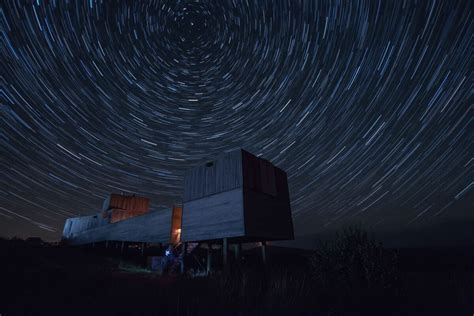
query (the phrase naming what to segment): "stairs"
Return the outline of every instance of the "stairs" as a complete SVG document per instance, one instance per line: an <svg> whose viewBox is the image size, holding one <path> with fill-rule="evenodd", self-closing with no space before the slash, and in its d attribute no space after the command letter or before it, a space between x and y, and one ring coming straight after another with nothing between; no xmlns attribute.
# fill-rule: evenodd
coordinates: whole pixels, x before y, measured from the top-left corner
<svg viewBox="0 0 474 316"><path fill-rule="evenodd" d="M199 245L199 243L187 243L186 250L186 255L192 254L192 253ZM175 251L176 250L179 250L179 254L180 253L182 252L178 249L181 249L182 245L181 241L174 246Z"/></svg>
<svg viewBox="0 0 474 316"><path fill-rule="evenodd" d="M190 258L196 262L199 266L201 271L205 269L201 263L198 257L193 253L195 249L199 247L200 243L186 243L186 247L184 257L186 257ZM181 269L183 269L183 264L184 260L182 253L183 248L183 243L180 242L176 244L175 243L174 248L175 252L179 253L179 254L176 261L174 266L177 270L179 264L181 267ZM184 273L184 271L185 270L181 270L181 273Z"/></svg>
<svg viewBox="0 0 474 316"><path fill-rule="evenodd" d="M194 250L196 248L199 246L199 243L187 243L186 255L187 254L191 254Z"/></svg>

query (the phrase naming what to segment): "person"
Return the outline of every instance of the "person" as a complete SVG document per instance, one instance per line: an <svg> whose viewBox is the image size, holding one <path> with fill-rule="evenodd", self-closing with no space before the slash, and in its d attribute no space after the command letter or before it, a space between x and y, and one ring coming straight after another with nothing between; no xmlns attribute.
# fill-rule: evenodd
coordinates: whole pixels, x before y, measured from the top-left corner
<svg viewBox="0 0 474 316"><path fill-rule="evenodd" d="M174 255L174 250L172 245L169 245L167 249L165 251L165 256L162 257L161 264L161 269L163 272L163 274L166 274L170 272L170 268L172 267L176 260L175 253Z"/></svg>

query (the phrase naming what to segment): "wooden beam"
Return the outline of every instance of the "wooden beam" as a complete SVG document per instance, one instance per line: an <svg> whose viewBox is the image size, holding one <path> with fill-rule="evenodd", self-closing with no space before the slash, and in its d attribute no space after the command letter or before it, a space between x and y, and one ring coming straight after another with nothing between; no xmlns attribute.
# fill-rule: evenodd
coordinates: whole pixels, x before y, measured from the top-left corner
<svg viewBox="0 0 474 316"><path fill-rule="evenodd" d="M266 241L262 241L264 242L261 242L262 258L263 264L266 264Z"/></svg>

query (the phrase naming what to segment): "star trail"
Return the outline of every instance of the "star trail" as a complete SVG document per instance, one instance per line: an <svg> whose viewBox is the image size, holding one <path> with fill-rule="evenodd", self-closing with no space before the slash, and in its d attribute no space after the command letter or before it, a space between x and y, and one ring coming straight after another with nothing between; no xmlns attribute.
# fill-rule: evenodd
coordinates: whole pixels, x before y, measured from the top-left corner
<svg viewBox="0 0 474 316"><path fill-rule="evenodd" d="M1 160L0 195L0 233L6 237L40 235L47 239L59 238L66 217L96 213L108 192L134 193L151 197L155 210L181 201L184 170L240 147L269 160L288 172L296 234L357 222L387 229L453 219L472 219L473 198L472 51L474 27L471 1L60 1L26 1L8 0L0 3L1 52L0 129Z"/></svg>

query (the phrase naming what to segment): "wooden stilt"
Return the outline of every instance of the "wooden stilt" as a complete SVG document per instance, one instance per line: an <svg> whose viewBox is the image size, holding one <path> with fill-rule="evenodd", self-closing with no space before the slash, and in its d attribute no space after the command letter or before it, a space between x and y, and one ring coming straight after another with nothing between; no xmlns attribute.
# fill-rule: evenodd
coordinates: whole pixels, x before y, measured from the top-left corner
<svg viewBox="0 0 474 316"><path fill-rule="evenodd" d="M223 238L223 249L222 247L223 253L223 263L225 267L227 265L228 257L227 259L228 247L228 243L227 238Z"/></svg>
<svg viewBox="0 0 474 316"><path fill-rule="evenodd" d="M105 247L107 250L108 246L109 241L107 239L105 242Z"/></svg>
<svg viewBox="0 0 474 316"><path fill-rule="evenodd" d="M239 244L236 244L234 248L235 254L235 258L236 260L240 260L241 248L241 243L237 243Z"/></svg>
<svg viewBox="0 0 474 316"><path fill-rule="evenodd" d="M208 276L211 270L212 251L211 245L209 242L207 250L207 262L206 273Z"/></svg>
<svg viewBox="0 0 474 316"><path fill-rule="evenodd" d="M141 255L143 256L144 255L145 245L146 243L143 242L141 246Z"/></svg>
<svg viewBox="0 0 474 316"><path fill-rule="evenodd" d="M264 242L261 242L262 256L263 263L266 264L266 241L262 241Z"/></svg>
<svg viewBox="0 0 474 316"><path fill-rule="evenodd" d="M184 274L185 270L185 266L184 263L186 251L187 245L187 243L182 243L181 256L181 274Z"/></svg>
<svg viewBox="0 0 474 316"><path fill-rule="evenodd" d="M126 242L122 241L121 246L121 254L123 254L124 250L125 243Z"/></svg>

